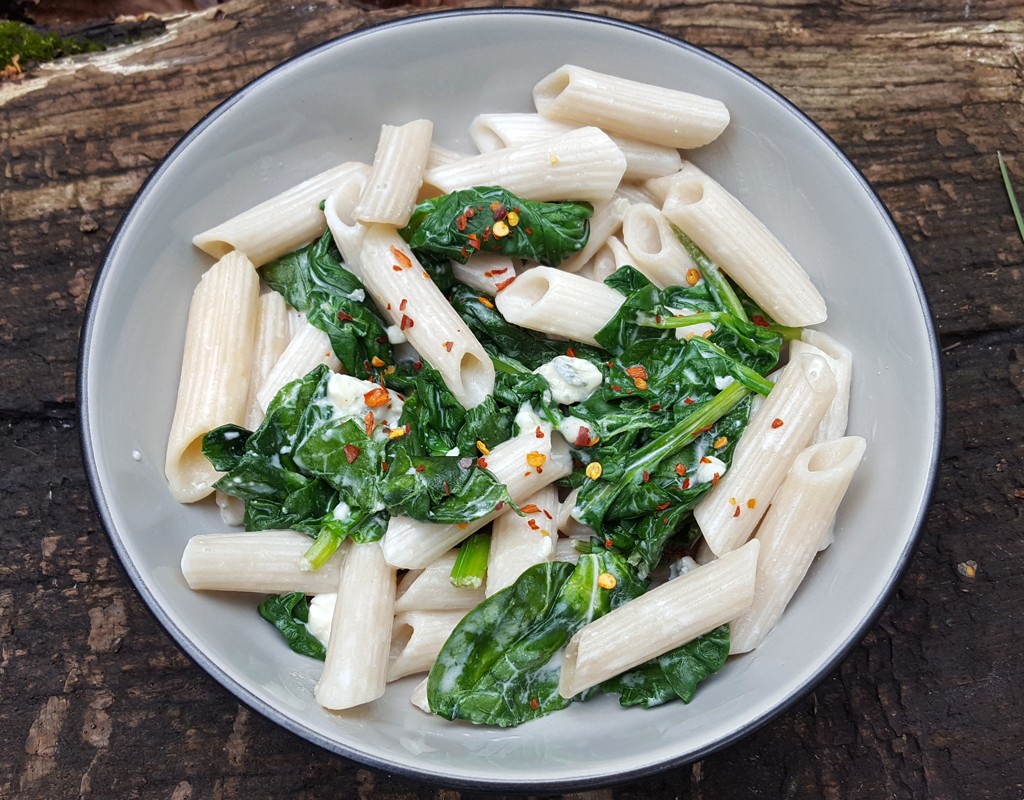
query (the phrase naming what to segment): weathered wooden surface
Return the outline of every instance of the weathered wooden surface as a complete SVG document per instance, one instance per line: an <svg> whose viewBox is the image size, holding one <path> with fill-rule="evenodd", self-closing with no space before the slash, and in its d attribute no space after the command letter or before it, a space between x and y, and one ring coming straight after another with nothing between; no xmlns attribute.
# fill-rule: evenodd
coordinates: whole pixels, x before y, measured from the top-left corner
<svg viewBox="0 0 1024 800"><path fill-rule="evenodd" d="M830 133L881 193L917 261L942 337L949 414L939 482L919 552L887 610L850 657L804 701L750 738L693 766L583 797L1024 798L1024 611L1024 256L998 175L995 151L1001 149L1024 190L1024 8L1013 2L865 2L621 3L573 0L554 4L650 25L726 56L784 93ZM19 83L0 86L0 746L0 797L43 798L453 798L473 796L379 773L322 752L245 709L179 652L137 599L100 529L80 463L75 402L77 339L87 295L104 247L136 188L179 135L231 92L278 62L347 30L421 10L427 5L386 3L387 9L318 0L295 5L243 0L210 12L169 20L163 37L29 74Z"/></svg>

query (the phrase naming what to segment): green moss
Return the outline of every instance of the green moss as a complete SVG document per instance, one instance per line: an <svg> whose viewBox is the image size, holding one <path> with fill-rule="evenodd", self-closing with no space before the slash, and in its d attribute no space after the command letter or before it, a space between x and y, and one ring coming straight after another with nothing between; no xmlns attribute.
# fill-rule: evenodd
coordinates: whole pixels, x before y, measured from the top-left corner
<svg viewBox="0 0 1024 800"><path fill-rule="evenodd" d="M18 65L23 67L29 62L41 62L79 53L104 49L101 45L63 37L53 33L44 34L22 23L9 21L0 21L0 70L14 65L14 57L18 55Z"/></svg>

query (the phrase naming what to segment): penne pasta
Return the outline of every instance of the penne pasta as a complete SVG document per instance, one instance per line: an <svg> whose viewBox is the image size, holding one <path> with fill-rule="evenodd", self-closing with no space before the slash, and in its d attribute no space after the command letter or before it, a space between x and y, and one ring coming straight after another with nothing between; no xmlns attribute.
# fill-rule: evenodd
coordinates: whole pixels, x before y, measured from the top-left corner
<svg viewBox="0 0 1024 800"><path fill-rule="evenodd" d="M730 122L729 110L720 101L685 92L651 85L601 73L571 65L565 65L544 78L534 86L533 95L537 110L544 116L581 125L594 125L612 132L644 141L673 148L694 148L703 146L718 137Z"/></svg>
<svg viewBox="0 0 1024 800"><path fill-rule="evenodd" d="M597 128L586 127L558 136L464 159L457 162L428 169L423 180L445 193L480 185L498 185L523 198L541 201L568 200L603 202L611 199L626 169L626 163L621 151L608 136Z"/></svg>
<svg viewBox="0 0 1024 800"><path fill-rule="evenodd" d="M570 132L578 127L570 123L561 122L535 113L490 113L478 115L470 125L470 137L482 154L505 148L536 141ZM632 181L641 181L671 174L681 167L681 157L677 149L610 134L611 139L622 152L626 162L623 180Z"/></svg>
<svg viewBox="0 0 1024 800"><path fill-rule="evenodd" d="M660 210L649 204L634 204L627 209L622 221L622 241L629 254L631 264L659 287L687 285L687 272L697 267L680 242L671 224Z"/></svg>
<svg viewBox="0 0 1024 800"><path fill-rule="evenodd" d="M540 266L520 274L514 282L496 295L495 304L507 321L525 328L564 338L596 345L595 335L606 325L620 308L625 298L615 290L595 281L553 268Z"/></svg>
<svg viewBox="0 0 1024 800"><path fill-rule="evenodd" d="M755 540L726 555L652 589L583 627L569 640L561 670L558 694L568 699L604 681L684 644L736 618L750 605L753 595L759 543Z"/></svg>
<svg viewBox="0 0 1024 800"><path fill-rule="evenodd" d="M835 381L826 362L818 356L809 355L796 358L787 365L775 386L755 415L751 418L734 454L732 465L695 507L694 517L712 552L720 556L740 546L748 539L770 503L785 474L801 450L810 443L811 436L835 395Z"/></svg>
<svg viewBox="0 0 1024 800"><path fill-rule="evenodd" d="M433 664L444 643L465 614L461 611L414 611L397 614L393 624L389 662L387 672L388 683L409 675L427 672Z"/></svg>
<svg viewBox="0 0 1024 800"><path fill-rule="evenodd" d="M601 282L623 266L632 264L632 257L628 250L618 236L610 236L595 254L591 262L591 279Z"/></svg>
<svg viewBox="0 0 1024 800"><path fill-rule="evenodd" d="M336 554L317 570L309 570L302 558L313 541L306 534L285 530L254 531L196 535L187 542L181 560L181 571L191 589L269 594L296 592L316 594L336 591L339 578L340 556Z"/></svg>
<svg viewBox="0 0 1024 800"><path fill-rule="evenodd" d="M596 204L589 225L589 235L587 243L581 250L559 265L559 269L572 273L578 272L596 253L603 245L607 239L617 233L622 226L623 219L630 204L625 198L614 197L608 202Z"/></svg>
<svg viewBox="0 0 1024 800"><path fill-rule="evenodd" d="M380 308L400 329L422 358L438 371L453 394L467 408L477 405L492 393L494 385L494 368L489 356L475 336L434 283L403 240L391 226L373 224L366 233L361 252L364 285Z"/></svg>
<svg viewBox="0 0 1024 800"><path fill-rule="evenodd" d="M845 437L812 445L799 454L774 497L771 506L757 531L755 540L760 543L754 594L751 606L732 623L730 653L745 653L758 647L774 627L805 576L824 538L830 534L835 514L865 453L866 441L859 437Z"/></svg>
<svg viewBox="0 0 1024 800"><path fill-rule="evenodd" d="M252 361L249 373L249 390L244 428L255 430L263 421L265 413L257 398L258 389L266 383L267 378L291 340L288 306L282 295L275 291L271 291L259 296L254 339Z"/></svg>
<svg viewBox="0 0 1024 800"><path fill-rule="evenodd" d="M340 362L334 354L328 335L308 322L304 322L299 332L293 337L277 360L257 392L256 397L259 406L265 411L279 390L291 381L301 377L320 364L325 364L334 372L340 368Z"/></svg>
<svg viewBox="0 0 1024 800"><path fill-rule="evenodd" d="M526 514L525 518L512 513L499 516L493 523L487 567L485 595L490 596L512 584L527 568L535 564L552 560L557 533L555 516L558 510L558 493L555 486L548 485L528 498L521 508Z"/></svg>
<svg viewBox="0 0 1024 800"><path fill-rule="evenodd" d="M360 544L348 538L341 546L341 564L337 587L338 605L333 616L323 671L315 689L316 700L323 707L334 710L343 710L374 701L385 692L396 590L395 571L385 562L379 541Z"/></svg>
<svg viewBox="0 0 1024 800"><path fill-rule="evenodd" d="M241 253L233 252L223 257L203 275L192 297L186 331L184 354L176 404L166 451L165 472L173 497L181 503L195 502L211 494L219 474L202 454L202 436L222 424L244 424L260 280L251 262Z"/></svg>
<svg viewBox="0 0 1024 800"><path fill-rule="evenodd" d="M801 333L801 338L790 343L790 357L808 353L816 354L825 358L835 377L837 387L836 396L812 437L812 442L821 442L842 437L846 434L852 374L852 355L849 350L833 338L819 331L812 329L806 329Z"/></svg>
<svg viewBox="0 0 1024 800"><path fill-rule="evenodd" d="M244 253L255 266L259 267L319 237L325 231L326 221L319 205L345 175L366 167L358 162L346 162L311 178L194 237L193 242L197 247L215 258L219 258L234 250Z"/></svg>
<svg viewBox="0 0 1024 800"><path fill-rule="evenodd" d="M777 238L742 203L706 174L697 172L691 167L679 173L667 192L662 210L665 216L685 233L762 308L780 324L799 327L822 323L827 317L826 303L803 268Z"/></svg>
<svg viewBox="0 0 1024 800"><path fill-rule="evenodd" d="M433 123L428 120L420 119L401 126L382 125L377 149L369 176L352 214L354 219L365 224L384 223L402 227L408 223L416 203L431 148Z"/></svg>
<svg viewBox="0 0 1024 800"><path fill-rule="evenodd" d="M454 276L460 282L475 290L493 297L499 291L498 286L517 276L517 272L513 260L509 257L494 253L477 253L471 257L465 265L455 261L451 262Z"/></svg>
<svg viewBox="0 0 1024 800"><path fill-rule="evenodd" d="M328 227L348 270L361 279L362 273L360 262L362 243L368 226L357 221L354 216L354 211L368 179L369 168L352 172L341 180L333 192L325 200L324 211Z"/></svg>

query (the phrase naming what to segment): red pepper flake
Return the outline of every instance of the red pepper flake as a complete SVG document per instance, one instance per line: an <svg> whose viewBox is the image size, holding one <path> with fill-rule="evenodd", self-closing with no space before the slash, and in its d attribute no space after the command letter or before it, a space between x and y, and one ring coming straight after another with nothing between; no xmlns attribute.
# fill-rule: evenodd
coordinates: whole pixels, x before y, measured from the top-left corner
<svg viewBox="0 0 1024 800"><path fill-rule="evenodd" d="M541 509L535 504L531 503L530 504L524 505L520 507L520 510L527 514L531 514L540 513Z"/></svg>
<svg viewBox="0 0 1024 800"><path fill-rule="evenodd" d="M735 517L739 517L741 513L741 510L739 506L737 506L734 511L733 515L734 519Z"/></svg>
<svg viewBox="0 0 1024 800"><path fill-rule="evenodd" d="M499 269L495 269L484 272L484 276L489 278L497 276L507 272L508 268L503 268Z"/></svg>
<svg viewBox="0 0 1024 800"><path fill-rule="evenodd" d="M713 474L712 481L711 481L713 486L718 484L717 483L719 482L720 478L720 473L717 472Z"/></svg>
<svg viewBox="0 0 1024 800"><path fill-rule="evenodd" d="M539 530L540 528L539 524L535 520L531 519L528 522L528 527L532 530Z"/></svg>
<svg viewBox="0 0 1024 800"><path fill-rule="evenodd" d="M408 300L404 298L400 301L399 307L399 311L405 311L408 305Z"/></svg>
<svg viewBox="0 0 1024 800"><path fill-rule="evenodd" d="M497 291L501 291L508 287L515 280L515 276L507 279L496 284L495 287Z"/></svg>
<svg viewBox="0 0 1024 800"><path fill-rule="evenodd" d="M541 439L545 438L545 435L540 426L540 425L536 426L535 435L536 438Z"/></svg>
<svg viewBox="0 0 1024 800"><path fill-rule="evenodd" d="M527 235L532 235L533 231L530 227L525 227L524 230Z"/></svg>
<svg viewBox="0 0 1024 800"><path fill-rule="evenodd" d="M575 446L580 447L584 447L589 446L591 439L589 427L581 425L574 443Z"/></svg>
<svg viewBox="0 0 1024 800"><path fill-rule="evenodd" d="M365 417L365 426L366 436L371 437L374 426L374 415L373 411L369 411Z"/></svg>
<svg viewBox="0 0 1024 800"><path fill-rule="evenodd" d="M482 248L481 247L479 237L474 233L472 233L467 236L468 244L478 251Z"/></svg>
<svg viewBox="0 0 1024 800"><path fill-rule="evenodd" d="M677 463L674 468L677 475L681 477L685 475L687 471L685 465L681 463Z"/></svg>
<svg viewBox="0 0 1024 800"><path fill-rule="evenodd" d="M662 319L661 315L655 315L655 320L656 324L660 324L662 321Z"/></svg>
<svg viewBox="0 0 1024 800"><path fill-rule="evenodd" d="M502 204L496 201L490 205L490 208L494 221L504 220L508 212L506 207Z"/></svg>
<svg viewBox="0 0 1024 800"><path fill-rule="evenodd" d="M448 483L446 480L442 482L443 489L446 496L450 496L451 494L450 488Z"/></svg>
<svg viewBox="0 0 1024 800"><path fill-rule="evenodd" d="M535 711L539 709L539 701L535 698L531 698L529 702L531 710Z"/></svg>
<svg viewBox="0 0 1024 800"><path fill-rule="evenodd" d="M343 449L348 464L352 464L360 454L360 449L350 444L346 444Z"/></svg>
<svg viewBox="0 0 1024 800"><path fill-rule="evenodd" d="M461 255L463 259L468 259L469 255L467 250L465 246L461 246Z"/></svg>
<svg viewBox="0 0 1024 800"><path fill-rule="evenodd" d="M372 408L382 406L390 402L390 396L387 390L381 387L376 387L364 394L364 401L366 405Z"/></svg>
<svg viewBox="0 0 1024 800"><path fill-rule="evenodd" d="M656 505L656 510L661 511L667 509L671 504L670 502L666 502L657 506Z"/></svg>
<svg viewBox="0 0 1024 800"><path fill-rule="evenodd" d="M461 232L465 230L467 226L467 216L464 212L456 218L456 224L457 230Z"/></svg>
<svg viewBox="0 0 1024 800"><path fill-rule="evenodd" d="M605 546L607 550L612 548L614 543L613 543L612 539L608 538L606 538L604 542L604 546Z"/></svg>
<svg viewBox="0 0 1024 800"><path fill-rule="evenodd" d="M621 392L621 386L617 384L611 384L611 389L616 392Z"/></svg>
<svg viewBox="0 0 1024 800"><path fill-rule="evenodd" d="M663 518L662 522L664 526L668 526L669 524L669 520L666 516L665 518Z"/></svg>
<svg viewBox="0 0 1024 800"><path fill-rule="evenodd" d="M494 304L487 298L483 296L478 296L478 301L486 307L492 309L494 308Z"/></svg>
<svg viewBox="0 0 1024 800"><path fill-rule="evenodd" d="M550 520L554 519L550 512L545 509L542 510L544 514L549 520Z"/></svg>
<svg viewBox="0 0 1024 800"><path fill-rule="evenodd" d="M422 369L423 365L422 361L417 359L413 363L413 367L415 371L419 371Z"/></svg>
<svg viewBox="0 0 1024 800"><path fill-rule="evenodd" d="M683 400L684 405L691 405L695 402L692 398L688 397Z"/></svg>
<svg viewBox="0 0 1024 800"><path fill-rule="evenodd" d="M421 473L426 470L425 469L425 465L420 465L416 467L415 468L415 472L420 473Z"/></svg>
<svg viewBox="0 0 1024 800"><path fill-rule="evenodd" d="M568 347L566 351L566 354L568 357L575 358L575 352L573 348L572 347Z"/></svg>
<svg viewBox="0 0 1024 800"><path fill-rule="evenodd" d="M689 478L687 478L682 482L681 487L684 491L690 488L691 483Z"/></svg>
<svg viewBox="0 0 1024 800"><path fill-rule="evenodd" d="M645 483L649 482L650 476L650 475L649 471L645 470L643 472L643 482Z"/></svg>
<svg viewBox="0 0 1024 800"><path fill-rule="evenodd" d="M337 313L337 317L340 322L348 322L353 321L353 317L342 310Z"/></svg>
<svg viewBox="0 0 1024 800"><path fill-rule="evenodd" d="M412 267L412 262L408 255L407 255L400 249L392 245L390 248L391 253L402 267L407 268Z"/></svg>
<svg viewBox="0 0 1024 800"><path fill-rule="evenodd" d="M772 421L771 425L772 429L776 429L783 426L784 423L782 419L776 418Z"/></svg>
<svg viewBox="0 0 1024 800"><path fill-rule="evenodd" d="M470 457L465 457L459 460L458 465L462 470L469 469L473 462L473 459Z"/></svg>
<svg viewBox="0 0 1024 800"><path fill-rule="evenodd" d="M635 381L640 380L646 380L648 376L646 369L641 364L624 369L626 374Z"/></svg>
<svg viewBox="0 0 1024 800"><path fill-rule="evenodd" d="M392 307L392 306L389 302L386 306L386 310L390 311Z"/></svg>
<svg viewBox="0 0 1024 800"><path fill-rule="evenodd" d="M414 320L410 317L404 314L403 313L400 325L400 330L404 331L414 326Z"/></svg>
<svg viewBox="0 0 1024 800"><path fill-rule="evenodd" d="M467 218L474 218L476 211L472 206L467 207L466 213ZM477 206L477 210L482 210L482 207Z"/></svg>
<svg viewBox="0 0 1024 800"><path fill-rule="evenodd" d="M445 341L443 344L444 349L448 352L451 352L453 347L453 342L451 341Z"/></svg>
<svg viewBox="0 0 1024 800"><path fill-rule="evenodd" d="M661 407L661 403L656 403L650 406L650 411L655 412L660 411Z"/></svg>
<svg viewBox="0 0 1024 800"><path fill-rule="evenodd" d="M714 426L709 424L692 432L694 436L704 433L710 430Z"/></svg>
<svg viewBox="0 0 1024 800"><path fill-rule="evenodd" d="M387 472L389 468L389 464L386 462L382 462L381 465L382 472Z"/></svg>
<svg viewBox="0 0 1024 800"><path fill-rule="evenodd" d="M485 458L481 456L477 459L476 463L479 468L487 468L488 464Z"/></svg>
<svg viewBox="0 0 1024 800"><path fill-rule="evenodd" d="M760 315L755 315L750 319L755 325L764 328L769 328L770 326L766 319Z"/></svg>
<svg viewBox="0 0 1024 800"><path fill-rule="evenodd" d="M396 264L397 265L392 265L392 267L393 271L400 272L401 272L403 268Z"/></svg>

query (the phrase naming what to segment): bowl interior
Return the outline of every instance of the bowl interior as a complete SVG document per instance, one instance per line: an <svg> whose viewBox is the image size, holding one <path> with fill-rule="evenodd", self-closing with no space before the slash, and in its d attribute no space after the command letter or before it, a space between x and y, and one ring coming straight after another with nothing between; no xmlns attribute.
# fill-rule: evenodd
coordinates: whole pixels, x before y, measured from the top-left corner
<svg viewBox="0 0 1024 800"><path fill-rule="evenodd" d="M240 699L313 742L372 765L456 784L561 787L618 779L702 756L748 732L801 694L838 661L870 624L910 555L930 489L937 450L939 388L933 331L913 266L887 214L855 170L826 137L786 102L747 75L708 54L655 33L594 17L527 11L434 14L360 32L293 60L249 86L206 118L179 144L144 188L121 226L94 288L83 340L81 384L83 439L95 494L113 543L145 600L181 646ZM187 508L172 501L163 476L164 451L175 399L189 298L209 259L191 246L192 235L317 172L347 159L371 160L380 125L430 117L439 143L469 153L468 124L479 111L530 111L533 83L566 62L719 98L729 106L733 123L716 143L693 153L693 160L748 204L804 264L829 303L829 322L819 327L849 346L856 362L849 430L868 441L867 456L837 519L835 543L816 562L780 625L759 650L731 662L701 688L692 704L623 710L605 697L510 731L453 724L425 716L407 702L414 678L392 686L383 700L349 714L328 714L311 700L320 665L290 652L255 612L256 598L191 592L177 567L186 540L194 534L225 530L211 502Z"/></svg>

